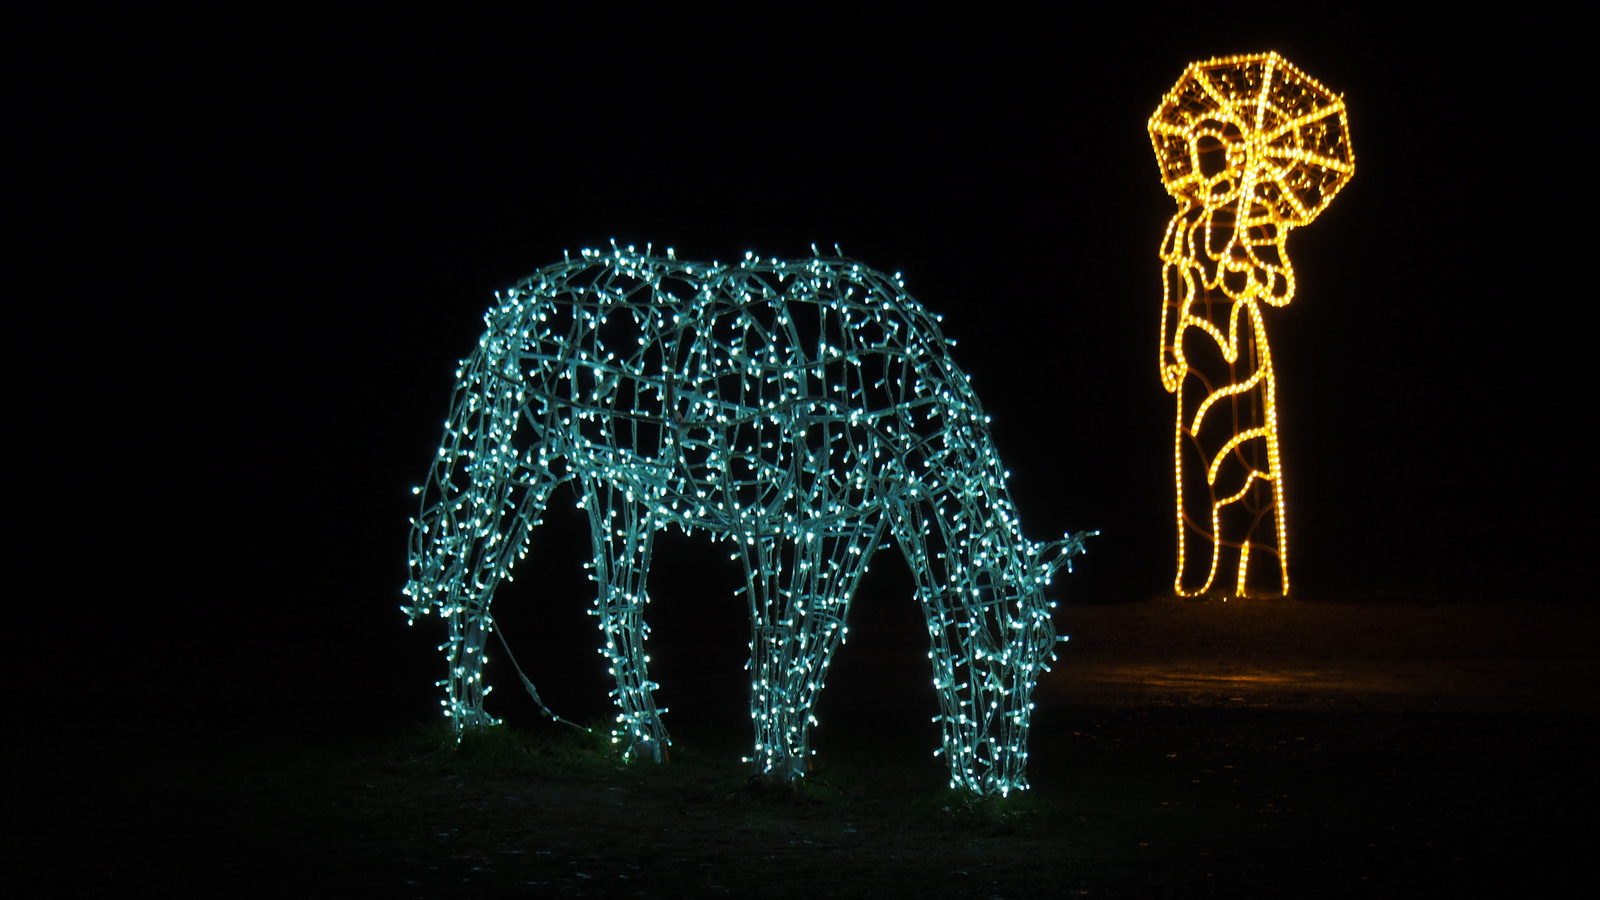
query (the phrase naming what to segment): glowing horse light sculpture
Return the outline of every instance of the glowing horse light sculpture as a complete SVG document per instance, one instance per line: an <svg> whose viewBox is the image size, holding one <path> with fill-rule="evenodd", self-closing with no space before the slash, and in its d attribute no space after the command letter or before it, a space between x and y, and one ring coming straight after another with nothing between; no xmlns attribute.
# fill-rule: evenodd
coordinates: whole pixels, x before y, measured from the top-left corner
<svg viewBox="0 0 1600 900"><path fill-rule="evenodd" d="M611 737L630 758L659 756L670 740L653 700L645 652L647 581L654 534L670 525L731 541L744 566L751 619L751 709L756 773L787 781L809 769L811 714L860 576L887 535L905 554L925 613L951 783L990 795L1024 787L1031 693L1057 642L1045 588L1083 544L1082 533L1045 545L1024 540L982 409L932 316L893 279L842 257L698 264L613 247L544 268L499 296L476 350L460 364L454 402L411 535L408 618L437 609L448 623L445 711L457 730L495 722L483 709L485 644L495 625L489 606L499 580L509 577L555 487L573 481L591 522L598 615L620 710Z"/></svg>
<svg viewBox="0 0 1600 900"><path fill-rule="evenodd" d="M1288 594L1290 587L1281 457L1277 429L1276 385L1261 303L1285 307L1295 295L1295 278L1284 244L1291 229L1313 221L1353 175L1354 166L1343 100L1274 53L1213 59L1191 65L1149 119L1149 131L1166 190L1181 204L1162 238L1163 298L1160 373L1165 390L1176 395L1174 443L1178 545L1175 593L1187 597L1210 591L1225 549L1237 553L1235 593ZM1252 553L1277 560L1276 590L1254 588L1248 581ZM1211 546L1203 577L1189 571L1188 540L1193 535Z"/></svg>

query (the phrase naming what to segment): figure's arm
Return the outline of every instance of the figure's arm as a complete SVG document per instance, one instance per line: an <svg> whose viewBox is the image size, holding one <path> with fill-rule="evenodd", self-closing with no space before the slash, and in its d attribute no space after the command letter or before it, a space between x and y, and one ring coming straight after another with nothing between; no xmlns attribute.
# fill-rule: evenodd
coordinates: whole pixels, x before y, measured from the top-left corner
<svg viewBox="0 0 1600 900"><path fill-rule="evenodd" d="M1291 228L1288 224L1277 222L1269 213L1251 222L1246 233L1246 242L1252 266L1251 277L1257 288L1257 296L1270 305L1281 307L1287 305L1293 298L1295 290L1294 272L1284 244Z"/></svg>
<svg viewBox="0 0 1600 900"><path fill-rule="evenodd" d="M1184 312L1192 298L1195 287L1188 266L1184 265L1186 258L1185 248L1187 231L1184 212L1179 212L1170 222L1161 246L1162 270L1162 309L1160 359L1159 364L1163 386L1169 393L1177 391L1187 367L1182 357L1181 340L1184 321Z"/></svg>

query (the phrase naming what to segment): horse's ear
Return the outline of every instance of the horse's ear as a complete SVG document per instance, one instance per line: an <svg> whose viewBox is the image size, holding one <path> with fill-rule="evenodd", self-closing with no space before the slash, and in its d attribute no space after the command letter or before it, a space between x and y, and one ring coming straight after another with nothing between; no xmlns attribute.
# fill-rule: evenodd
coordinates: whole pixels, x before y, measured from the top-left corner
<svg viewBox="0 0 1600 900"><path fill-rule="evenodd" d="M1075 556L1086 552L1085 543L1089 537L1099 536L1099 531L1085 531L1067 534L1063 539L1038 546L1037 561L1046 567L1048 574L1052 575L1063 567L1071 572L1071 560Z"/></svg>

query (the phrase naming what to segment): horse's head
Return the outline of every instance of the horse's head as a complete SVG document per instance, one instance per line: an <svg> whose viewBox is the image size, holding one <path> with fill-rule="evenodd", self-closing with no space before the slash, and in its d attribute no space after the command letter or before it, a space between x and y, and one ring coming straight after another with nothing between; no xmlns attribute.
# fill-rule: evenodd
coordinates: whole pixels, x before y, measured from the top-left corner
<svg viewBox="0 0 1600 900"><path fill-rule="evenodd" d="M1064 568L1070 573L1072 557L1087 551L1084 544L1088 538L1100 534L1096 531L1070 534L1057 541L1032 545L1027 556L1027 574L1013 586L1016 596L1017 608L1022 615L1015 645L1021 659L1033 665L1044 665L1053 653L1057 637L1050 616L1055 603L1049 599L1047 591L1056 573Z"/></svg>

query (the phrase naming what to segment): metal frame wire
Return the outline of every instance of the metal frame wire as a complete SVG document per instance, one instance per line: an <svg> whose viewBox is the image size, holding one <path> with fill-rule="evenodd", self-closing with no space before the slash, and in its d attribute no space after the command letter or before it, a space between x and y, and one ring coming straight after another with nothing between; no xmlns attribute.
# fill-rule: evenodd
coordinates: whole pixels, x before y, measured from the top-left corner
<svg viewBox="0 0 1600 900"><path fill-rule="evenodd" d="M951 782L985 795L1023 788L1031 694L1057 643L1045 587L1083 546L1084 532L1042 544L1024 539L985 414L933 317L905 291L902 281L840 257L699 264L612 246L543 269L498 296L476 350L459 365L455 398L411 534L408 618L437 609L448 623L445 711L458 730L495 721L484 710L483 655L495 586L512 572L556 485L572 481L591 522L598 615L619 709L613 739L630 758L659 758L670 740L654 702L645 649L647 586L654 535L670 526L709 533L743 562L751 621L753 770L786 781L809 769L811 714L834 651L845 637L849 602L876 549L891 538L907 559L926 618Z"/></svg>

